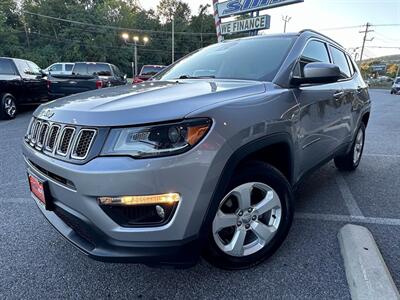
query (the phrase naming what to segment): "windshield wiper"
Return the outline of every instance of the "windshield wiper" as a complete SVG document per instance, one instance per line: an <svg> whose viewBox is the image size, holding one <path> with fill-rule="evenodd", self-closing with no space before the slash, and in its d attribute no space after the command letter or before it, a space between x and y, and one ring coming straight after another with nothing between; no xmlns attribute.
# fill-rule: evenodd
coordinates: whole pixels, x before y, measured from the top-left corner
<svg viewBox="0 0 400 300"><path fill-rule="evenodd" d="M211 78L215 78L215 76L214 75L198 76L197 76L182 75L178 78L174 78L177 79L202 79Z"/></svg>

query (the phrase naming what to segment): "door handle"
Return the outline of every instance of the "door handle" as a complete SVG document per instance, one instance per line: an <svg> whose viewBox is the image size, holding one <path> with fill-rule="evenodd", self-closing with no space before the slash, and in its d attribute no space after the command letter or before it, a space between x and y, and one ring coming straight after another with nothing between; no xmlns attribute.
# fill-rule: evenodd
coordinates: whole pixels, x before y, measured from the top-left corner
<svg viewBox="0 0 400 300"><path fill-rule="evenodd" d="M340 100L344 95L344 91L342 90L343 91L338 91L333 94L333 95L336 100Z"/></svg>

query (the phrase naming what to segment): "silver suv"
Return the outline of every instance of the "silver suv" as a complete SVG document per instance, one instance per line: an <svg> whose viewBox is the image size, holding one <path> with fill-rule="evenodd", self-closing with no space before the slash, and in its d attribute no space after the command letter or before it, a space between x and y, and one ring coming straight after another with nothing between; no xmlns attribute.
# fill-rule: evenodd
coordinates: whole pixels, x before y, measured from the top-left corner
<svg viewBox="0 0 400 300"><path fill-rule="evenodd" d="M201 255L219 268L240 269L256 265L272 255L286 238L293 219L293 191L308 173L332 159L340 170L355 170L360 163L370 111L370 100L367 88L355 63L339 44L316 32L308 30L295 34L260 36L228 41L210 46L185 57L163 71L152 80L141 84L104 89L67 97L40 106L35 112L23 143L23 149L32 195L43 214L64 237L93 259L114 262L138 262L152 265L169 264L184 266L193 265Z"/></svg>

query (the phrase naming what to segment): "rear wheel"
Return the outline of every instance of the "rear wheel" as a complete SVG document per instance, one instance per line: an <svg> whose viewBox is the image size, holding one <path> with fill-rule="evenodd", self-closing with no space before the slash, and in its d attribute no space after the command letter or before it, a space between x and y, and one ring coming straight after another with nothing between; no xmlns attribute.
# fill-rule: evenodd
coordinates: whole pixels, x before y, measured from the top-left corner
<svg viewBox="0 0 400 300"><path fill-rule="evenodd" d="M0 119L14 119L17 113L17 108L15 98L10 94L4 94L0 95Z"/></svg>
<svg viewBox="0 0 400 300"><path fill-rule="evenodd" d="M224 197L220 202L217 210L214 214L213 222L209 227L207 248L205 252L205 258L215 266L226 269L244 269L258 264L273 255L287 236L293 219L292 196L291 188L285 177L275 168L262 162L250 162L240 169L234 175Z"/></svg>
<svg viewBox="0 0 400 300"><path fill-rule="evenodd" d="M362 157L364 147L365 137L365 126L362 122L358 130L351 149L346 155L337 157L333 160L336 166L339 170L348 171L352 171L356 169L359 165Z"/></svg>

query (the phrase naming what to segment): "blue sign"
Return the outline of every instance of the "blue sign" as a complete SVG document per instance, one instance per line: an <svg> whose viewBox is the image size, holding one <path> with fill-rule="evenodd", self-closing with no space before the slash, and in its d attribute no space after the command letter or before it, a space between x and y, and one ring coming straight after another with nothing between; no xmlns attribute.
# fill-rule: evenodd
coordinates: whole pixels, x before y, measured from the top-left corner
<svg viewBox="0 0 400 300"><path fill-rule="evenodd" d="M241 14L249 12L255 11L277 7L297 3L304 2L304 0L229 0L224 2L218 3L218 14L220 18Z"/></svg>

